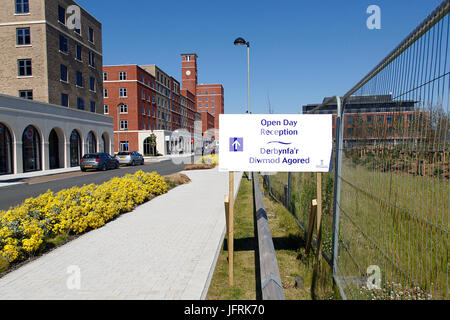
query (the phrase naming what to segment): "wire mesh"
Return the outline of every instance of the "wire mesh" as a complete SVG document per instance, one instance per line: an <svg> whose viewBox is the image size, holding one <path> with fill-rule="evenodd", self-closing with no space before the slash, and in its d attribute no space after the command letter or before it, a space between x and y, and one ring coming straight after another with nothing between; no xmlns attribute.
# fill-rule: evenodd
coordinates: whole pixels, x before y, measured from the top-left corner
<svg viewBox="0 0 450 320"><path fill-rule="evenodd" d="M421 299L448 299L449 182L449 138L449 53L448 48L450 19L448 13L433 26L364 84L349 96L344 98L344 139L342 164L339 238L338 277L348 298ZM371 290L358 286L351 279L367 275L367 267L377 265L381 271L381 288Z"/></svg>

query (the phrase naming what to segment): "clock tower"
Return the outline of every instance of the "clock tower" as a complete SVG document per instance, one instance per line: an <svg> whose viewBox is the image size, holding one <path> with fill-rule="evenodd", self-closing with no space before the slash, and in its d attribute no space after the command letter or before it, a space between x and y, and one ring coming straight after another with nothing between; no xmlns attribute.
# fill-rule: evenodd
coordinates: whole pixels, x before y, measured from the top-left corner
<svg viewBox="0 0 450 320"><path fill-rule="evenodd" d="M185 54L181 54L182 58L182 88L185 90L189 90L192 94L196 95L197 83L198 83L197 70L197 55L194 53L187 53Z"/></svg>

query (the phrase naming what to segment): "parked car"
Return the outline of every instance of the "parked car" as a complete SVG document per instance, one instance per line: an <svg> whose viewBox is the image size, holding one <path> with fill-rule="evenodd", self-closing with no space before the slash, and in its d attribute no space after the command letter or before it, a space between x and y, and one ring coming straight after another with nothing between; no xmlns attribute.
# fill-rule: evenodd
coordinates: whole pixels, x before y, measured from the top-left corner
<svg viewBox="0 0 450 320"><path fill-rule="evenodd" d="M119 161L110 155L106 153L91 153L89 154L85 154L80 161L81 171L85 171L88 169L93 169L105 171L109 169L115 169L119 168Z"/></svg>
<svg viewBox="0 0 450 320"><path fill-rule="evenodd" d="M117 160L118 160L120 164L124 164L134 166L138 164L143 165L144 163L144 157L139 153L135 151L128 151L124 152L120 152L115 156Z"/></svg>

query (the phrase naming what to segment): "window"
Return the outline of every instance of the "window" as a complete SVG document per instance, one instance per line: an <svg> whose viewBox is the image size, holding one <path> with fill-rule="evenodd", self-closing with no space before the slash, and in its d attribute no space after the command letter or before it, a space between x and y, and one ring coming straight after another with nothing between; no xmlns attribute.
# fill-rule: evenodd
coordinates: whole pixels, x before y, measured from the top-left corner
<svg viewBox="0 0 450 320"><path fill-rule="evenodd" d="M96 91L95 84L95 79L94 77L90 77L90 91L96 92L94 91Z"/></svg>
<svg viewBox="0 0 450 320"><path fill-rule="evenodd" d="M80 110L84 110L85 108L85 104L84 99L78 97L77 100L77 108Z"/></svg>
<svg viewBox="0 0 450 320"><path fill-rule="evenodd" d="M103 74L103 80L106 81L108 80L108 74L109 73L105 72Z"/></svg>
<svg viewBox="0 0 450 320"><path fill-rule="evenodd" d="M119 80L127 80L127 73L125 72L119 72Z"/></svg>
<svg viewBox="0 0 450 320"><path fill-rule="evenodd" d="M64 82L68 82L68 75L67 66L64 65L60 65L60 80Z"/></svg>
<svg viewBox="0 0 450 320"><path fill-rule="evenodd" d="M90 111L94 113L96 112L96 105L95 101L91 101L90 104Z"/></svg>
<svg viewBox="0 0 450 320"><path fill-rule="evenodd" d="M68 107L69 105L69 101L68 94L66 94L62 93L61 96L61 106Z"/></svg>
<svg viewBox="0 0 450 320"><path fill-rule="evenodd" d="M126 114L128 113L128 109L127 104L121 104L120 107L120 114Z"/></svg>
<svg viewBox="0 0 450 320"><path fill-rule="evenodd" d="M108 105L104 105L104 114L109 114L109 109Z"/></svg>
<svg viewBox="0 0 450 320"><path fill-rule="evenodd" d="M393 122L393 116L391 115L387 115L386 118L388 124L392 124Z"/></svg>
<svg viewBox="0 0 450 320"><path fill-rule="evenodd" d="M18 75L21 76L32 76L32 60L30 59L19 59L18 62Z"/></svg>
<svg viewBox="0 0 450 320"><path fill-rule="evenodd" d="M191 57L190 56L186 56L185 59L185 61L189 62Z"/></svg>
<svg viewBox="0 0 450 320"><path fill-rule="evenodd" d="M108 98L108 89L106 88L103 89L103 94L104 98Z"/></svg>
<svg viewBox="0 0 450 320"><path fill-rule="evenodd" d="M127 88L120 88L119 91L119 96L122 97L127 97Z"/></svg>
<svg viewBox="0 0 450 320"><path fill-rule="evenodd" d="M29 13L29 0L16 0L15 2L16 14L20 14Z"/></svg>
<svg viewBox="0 0 450 320"><path fill-rule="evenodd" d="M142 124L142 130L145 130L145 122L143 119Z"/></svg>
<svg viewBox="0 0 450 320"><path fill-rule="evenodd" d="M63 24L66 24L66 11L63 7L59 6L58 7L58 21Z"/></svg>
<svg viewBox="0 0 450 320"><path fill-rule="evenodd" d="M76 59L80 61L82 61L82 49L81 45L77 44L76 47Z"/></svg>
<svg viewBox="0 0 450 320"><path fill-rule="evenodd" d="M65 37L61 35L59 37L59 50L64 53L68 53L69 50L68 45L68 39Z"/></svg>
<svg viewBox="0 0 450 320"><path fill-rule="evenodd" d="M91 50L89 53L89 64L91 67L95 67L95 55Z"/></svg>
<svg viewBox="0 0 450 320"><path fill-rule="evenodd" d="M144 90L142 90L141 94L142 92L141 96L142 100L145 100L146 96L146 94Z"/></svg>
<svg viewBox="0 0 450 320"><path fill-rule="evenodd" d="M352 116L348 116L347 119L347 124L351 125L352 123L353 125L354 120L353 122L354 118Z"/></svg>
<svg viewBox="0 0 450 320"><path fill-rule="evenodd" d="M19 93L19 97L22 98L26 99L33 100L33 91L31 90L20 90Z"/></svg>
<svg viewBox="0 0 450 320"><path fill-rule="evenodd" d="M76 74L76 85L79 87L83 87L83 80L82 73L77 71Z"/></svg>
<svg viewBox="0 0 450 320"><path fill-rule="evenodd" d="M120 130L128 130L128 120L121 120L120 123Z"/></svg>
<svg viewBox="0 0 450 320"><path fill-rule="evenodd" d="M30 29L31 28L18 28L16 29L17 39L17 45L29 45L31 44Z"/></svg>
<svg viewBox="0 0 450 320"><path fill-rule="evenodd" d="M142 106L142 115L145 115L145 106Z"/></svg>
<svg viewBox="0 0 450 320"><path fill-rule="evenodd" d="M92 43L94 43L94 31L90 26L88 29L88 40Z"/></svg>
<svg viewBox="0 0 450 320"><path fill-rule="evenodd" d="M127 141L121 141L120 143L120 147L121 151L129 151L129 142Z"/></svg>

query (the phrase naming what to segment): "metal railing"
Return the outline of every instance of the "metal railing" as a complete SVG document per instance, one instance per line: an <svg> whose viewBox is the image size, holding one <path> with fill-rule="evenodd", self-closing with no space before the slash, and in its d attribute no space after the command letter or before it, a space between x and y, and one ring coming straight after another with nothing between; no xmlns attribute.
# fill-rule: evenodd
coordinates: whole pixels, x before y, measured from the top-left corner
<svg viewBox="0 0 450 320"><path fill-rule="evenodd" d="M333 110L334 160L333 172L323 175L322 255L330 258L334 279L344 299L449 299L448 273L449 267L450 161L450 114L449 110L450 76L449 44L450 24L450 1L446 0L373 70L342 97L330 97L308 113L322 113L323 109ZM315 175L307 173L279 173L265 178L270 194L284 204L304 227L308 224L310 203L315 197Z"/></svg>

